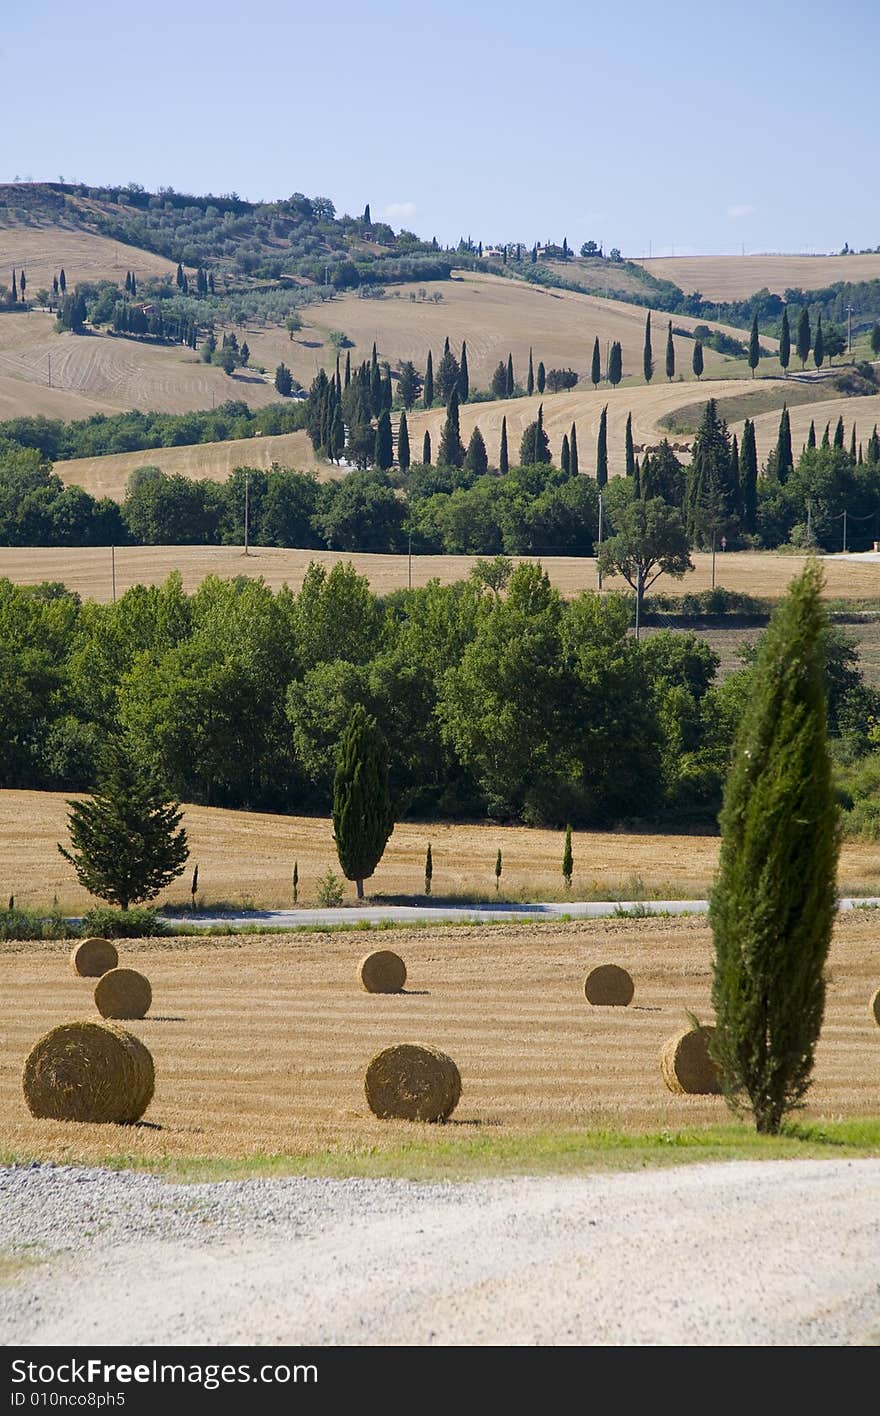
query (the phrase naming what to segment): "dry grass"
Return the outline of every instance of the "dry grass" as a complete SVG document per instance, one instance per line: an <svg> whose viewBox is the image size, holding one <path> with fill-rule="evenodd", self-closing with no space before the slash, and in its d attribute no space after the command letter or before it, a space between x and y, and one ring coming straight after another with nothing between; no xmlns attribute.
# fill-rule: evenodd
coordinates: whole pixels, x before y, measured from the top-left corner
<svg viewBox="0 0 880 1416"><path fill-rule="evenodd" d="M713 256L657 257L636 262L658 278L672 281L687 294L699 289L708 299L729 300L746 298L764 287L781 295L786 288L814 290L838 282L880 279L880 254L870 253L843 257L798 255Z"/></svg>
<svg viewBox="0 0 880 1416"><path fill-rule="evenodd" d="M35 1120L28 1115L21 1092L21 1063L36 1038L75 1013L62 945L0 945L4 979L0 1005L0 1125L7 1149L69 1161L119 1154L152 1161L167 1156L290 1154L391 1148L425 1137L438 1147L529 1134L552 1127L606 1129L676 1129L726 1121L728 1114L719 1098L673 1097L662 1082L657 1059L664 1041L686 1023L685 1008L708 1021L711 974L710 932L701 921L618 920L569 924L411 931L397 937L410 964L409 992L369 997L353 976L364 935L130 942L127 949L167 1002L161 1014L130 1025L155 1058L157 1092L141 1126L118 1130ZM806 1116L859 1117L876 1112L876 1031L865 1006L876 979L876 923L863 915L840 919L831 951L827 1017ZM423 1039L455 1059L463 1080L462 1100L449 1126L428 1131L370 1117L362 1089L365 1067L379 1049L408 1038ZM636 979L637 999L629 1009L590 1009L583 997L583 976L590 964L612 954Z"/></svg>
<svg viewBox="0 0 880 1416"><path fill-rule="evenodd" d="M396 825L380 865L367 886L369 895L387 900L421 895L426 845L431 842L434 867L432 901L439 904L446 897L490 899L495 897L494 865L498 848L503 853L502 899L565 898L561 869L565 833L514 826L406 822ZM250 901L263 908L291 908L293 861L299 865L299 904L315 907L317 882L331 864L338 871L330 819L275 815L189 805L184 818L190 842L190 865L199 864L199 885L207 904L224 900L242 908ZM717 865L719 838L706 835L668 835L578 831L573 834L574 875L570 899L636 898L640 893L657 898L705 897ZM19 906L48 906L57 894L61 907L72 914L95 903L79 886L55 845L66 838L67 794L29 791L0 790L0 899L14 893ZM860 887L880 891L880 843L847 841L842 851L840 878L843 893ZM189 870L162 897L180 905L190 903ZM346 884L346 903L354 904L355 886ZM394 950L410 961L395 939Z"/></svg>
<svg viewBox="0 0 880 1416"><path fill-rule="evenodd" d="M246 574L263 580L275 590L285 584L298 589L312 560L329 568L340 561L351 565L369 581L374 593L383 595L408 585L408 556L262 548L253 549L247 558L238 547L160 546L115 548L117 596L134 584L161 584L173 570L180 572L185 590L192 591L210 574L228 578ZM112 597L111 548L15 548L0 550L0 574L22 585L59 580L84 597L106 602ZM805 557L764 552L729 553L716 556L716 584L729 589L772 599L782 597L791 579L803 569ZM880 593L880 569L875 561L825 558L826 595L833 598L876 599ZM596 587L596 562L591 558L543 556L539 558L554 585L566 599ZM435 578L444 584L468 577L478 557L457 556L413 556L412 585L419 588ZM656 583L656 591L677 594L708 589L711 584L711 554L693 553L694 569L681 581L662 576ZM629 591L625 583L618 577L604 581L608 591Z"/></svg>
<svg viewBox="0 0 880 1416"><path fill-rule="evenodd" d="M53 279L64 267L68 288L72 289L77 282L107 280L124 285L126 271L133 271L139 281L148 277L175 276L176 264L163 256L116 242L106 237L54 222L27 224L10 221L5 217L0 227L0 268L4 273L23 269L27 275L27 297L33 300L41 287L51 292ZM7 282L12 276L4 274Z"/></svg>
<svg viewBox="0 0 880 1416"><path fill-rule="evenodd" d="M792 407L790 413L792 443L795 459L806 442L811 421L815 422L817 441L821 441L825 424L830 422L832 437L839 417L843 417L846 435L845 444L849 449L852 426L856 425L858 441L866 445L874 426L880 423L880 393L865 397L833 398ZM779 411L760 414L755 420L756 442L760 461L765 461L770 451L776 445L779 423ZM741 435L741 425L736 423L735 428Z"/></svg>

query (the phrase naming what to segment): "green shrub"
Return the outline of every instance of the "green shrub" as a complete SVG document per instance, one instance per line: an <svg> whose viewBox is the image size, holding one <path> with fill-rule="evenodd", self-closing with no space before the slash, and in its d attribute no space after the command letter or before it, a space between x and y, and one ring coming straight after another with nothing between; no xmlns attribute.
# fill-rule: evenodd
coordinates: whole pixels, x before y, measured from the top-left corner
<svg viewBox="0 0 880 1416"><path fill-rule="evenodd" d="M163 935L168 933L168 927L158 919L156 910L149 908L121 910L111 908L107 906L98 906L89 911L82 919L81 932L86 936L96 935L107 938L139 938Z"/></svg>
<svg viewBox="0 0 880 1416"><path fill-rule="evenodd" d="M5 909L0 915L0 940L42 940L74 938L78 933L77 929L56 910L47 913L19 908Z"/></svg>
<svg viewBox="0 0 880 1416"><path fill-rule="evenodd" d="M344 888L343 881L328 867L326 875L319 880L317 887L317 899L320 906L327 907L336 907L342 905L344 897Z"/></svg>

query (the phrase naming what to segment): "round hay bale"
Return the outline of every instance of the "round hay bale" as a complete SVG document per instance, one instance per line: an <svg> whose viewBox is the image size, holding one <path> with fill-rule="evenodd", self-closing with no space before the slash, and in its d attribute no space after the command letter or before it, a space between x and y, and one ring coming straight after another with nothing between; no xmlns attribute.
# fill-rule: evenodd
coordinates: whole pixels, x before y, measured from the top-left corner
<svg viewBox="0 0 880 1416"><path fill-rule="evenodd" d="M139 972L125 968L114 968L105 973L99 980L95 988L95 1003L103 1017L115 1019L139 1019L145 1016L152 1002L152 991L149 981Z"/></svg>
<svg viewBox="0 0 880 1416"><path fill-rule="evenodd" d="M461 1096L461 1076L452 1058L434 1048L412 1044L399 1044L385 1049L376 1055L369 1064L365 1077L365 1092L369 1107L377 1117L423 1121L445 1121L453 1112Z"/></svg>
<svg viewBox="0 0 880 1416"><path fill-rule="evenodd" d="M629 1006L634 995L634 985L632 977L624 968L614 964L603 964L592 969L587 975L584 986L584 991L588 1002L595 1006Z"/></svg>
<svg viewBox="0 0 880 1416"><path fill-rule="evenodd" d="M396 993L403 989L407 975L406 965L400 956L389 950L379 950L366 955L359 964L358 976L362 986L368 993Z"/></svg>
<svg viewBox="0 0 880 1416"><path fill-rule="evenodd" d="M111 941L101 937L89 937L79 942L71 951L71 963L74 973L81 977L99 977L118 966L118 951Z"/></svg>
<svg viewBox="0 0 880 1416"><path fill-rule="evenodd" d="M872 1016L875 1023L880 1027L880 988L878 988L871 1000L870 1007Z"/></svg>
<svg viewBox="0 0 880 1416"><path fill-rule="evenodd" d="M36 1117L67 1121L107 1123L130 1123L140 1119L152 1098L154 1090L154 1068L152 1056L144 1044L131 1033L112 1024L93 1022L73 1022L55 1027L34 1045L25 1063L23 1075L24 1096L31 1114Z"/></svg>
<svg viewBox="0 0 880 1416"><path fill-rule="evenodd" d="M660 1070L667 1087L676 1094L716 1095L721 1093L720 1077L717 1065L709 1054L708 1047L715 1030L712 1026L702 1026L675 1035L668 1039L661 1050L660 1059Z"/></svg>

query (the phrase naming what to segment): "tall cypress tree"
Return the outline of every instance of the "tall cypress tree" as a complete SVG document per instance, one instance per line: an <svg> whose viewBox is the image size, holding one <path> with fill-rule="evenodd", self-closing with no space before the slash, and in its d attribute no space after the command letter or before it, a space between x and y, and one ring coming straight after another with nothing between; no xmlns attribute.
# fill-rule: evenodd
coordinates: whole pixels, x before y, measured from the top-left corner
<svg viewBox="0 0 880 1416"><path fill-rule="evenodd" d="M576 478L579 474L579 466L577 442L576 424L573 422L571 427L569 443L570 445L570 475Z"/></svg>
<svg viewBox="0 0 880 1416"><path fill-rule="evenodd" d="M850 447L850 457L853 463L856 463L857 451L857 430L855 422L853 423Z"/></svg>
<svg viewBox="0 0 880 1416"><path fill-rule="evenodd" d="M537 377L536 381L537 391L539 395L543 395L546 384L546 376L544 363L539 361L537 372Z"/></svg>
<svg viewBox="0 0 880 1416"><path fill-rule="evenodd" d="M752 371L753 378L760 359L760 348L757 315L755 315L752 324L750 334L748 350L748 364Z"/></svg>
<svg viewBox="0 0 880 1416"><path fill-rule="evenodd" d="M460 369L458 361L447 346L445 350L437 370L436 381L437 392L440 399L447 405L453 391L459 392Z"/></svg>
<svg viewBox="0 0 880 1416"><path fill-rule="evenodd" d="M845 434L843 419L841 414L836 425L833 440L833 448L842 450L844 446Z"/></svg>
<svg viewBox="0 0 880 1416"><path fill-rule="evenodd" d="M597 443L597 462L596 479L597 485L601 490L608 482L607 433L607 403L601 412Z"/></svg>
<svg viewBox="0 0 880 1416"><path fill-rule="evenodd" d="M344 376L344 389L349 389L351 382L351 369L350 350L346 352Z"/></svg>
<svg viewBox="0 0 880 1416"><path fill-rule="evenodd" d="M507 362L506 381L506 396L509 398L513 396L515 389L515 384L514 371L512 357L512 353L509 353Z"/></svg>
<svg viewBox="0 0 880 1416"><path fill-rule="evenodd" d="M643 498L647 499L646 494L643 489L640 466L637 457L634 462L633 477L633 486L635 499L639 500Z"/></svg>
<svg viewBox="0 0 880 1416"><path fill-rule="evenodd" d="M747 419L744 425L742 447L740 453L740 487L744 530L753 535L757 529L757 490L758 464L754 423Z"/></svg>
<svg viewBox="0 0 880 1416"><path fill-rule="evenodd" d="M426 466L431 465L432 451L430 433L426 430L423 438L422 463Z"/></svg>
<svg viewBox="0 0 880 1416"><path fill-rule="evenodd" d="M12 276L11 299L12 303L16 303L18 299L18 292L15 269L13 267Z"/></svg>
<svg viewBox="0 0 880 1416"><path fill-rule="evenodd" d="M434 399L434 386L432 353L429 349L427 356L426 369L423 393L423 400L424 406L427 410L432 407Z"/></svg>
<svg viewBox="0 0 880 1416"><path fill-rule="evenodd" d="M821 312L818 317L813 350L816 370L820 369L824 361L824 336L823 334Z"/></svg>
<svg viewBox="0 0 880 1416"><path fill-rule="evenodd" d="M816 439L816 434L815 421L811 419L807 440L807 447L811 449L815 449L817 444Z"/></svg>
<svg viewBox="0 0 880 1416"><path fill-rule="evenodd" d="M562 472L568 477L570 474L570 448L567 434L563 434L560 463Z"/></svg>
<svg viewBox="0 0 880 1416"><path fill-rule="evenodd" d="M530 397L534 391L535 383L533 367L533 357L532 350L530 347L529 352L527 383L527 393Z"/></svg>
<svg viewBox="0 0 880 1416"><path fill-rule="evenodd" d="M63 267L62 267L59 274L59 284L62 295L66 292L67 284L65 271Z"/></svg>
<svg viewBox="0 0 880 1416"><path fill-rule="evenodd" d="M629 411L626 423L625 436L625 472L627 477L633 477L635 469L635 457L632 430L632 413Z"/></svg>
<svg viewBox="0 0 880 1416"><path fill-rule="evenodd" d="M830 448L830 421L826 423L821 442L821 448Z"/></svg>
<svg viewBox="0 0 880 1416"><path fill-rule="evenodd" d="M508 442L506 417L502 417L499 458L499 474L506 475L509 470Z"/></svg>
<svg viewBox="0 0 880 1416"><path fill-rule="evenodd" d="M404 410L401 414L397 444L397 459L400 469L404 472L408 471L410 464L410 447L406 414Z"/></svg>
<svg viewBox="0 0 880 1416"><path fill-rule="evenodd" d="M732 509L739 517L742 513L742 504L740 474L740 453L736 434L734 434L731 441L730 474L732 489Z"/></svg>
<svg viewBox="0 0 880 1416"><path fill-rule="evenodd" d="M461 402L467 402L469 395L469 378L466 341L462 341L461 356L459 363L459 370L458 387L459 397Z"/></svg>
<svg viewBox="0 0 880 1416"><path fill-rule="evenodd" d="M464 461L465 451L460 439L459 405L457 390L453 389L447 409L447 415L438 452L438 462L439 466L461 467Z"/></svg>
<svg viewBox="0 0 880 1416"><path fill-rule="evenodd" d="M601 358L599 341L598 336L595 336L591 364L591 381L595 390L601 381Z"/></svg>
<svg viewBox="0 0 880 1416"><path fill-rule="evenodd" d="M650 384L653 374L653 360L651 330L651 313L649 312L646 319L644 339L643 358L643 369L645 381Z"/></svg>
<svg viewBox="0 0 880 1416"><path fill-rule="evenodd" d="M778 432L776 451L776 475L780 484L784 484L793 469L793 460L790 421L790 416L787 408L784 404L781 415Z"/></svg>
<svg viewBox="0 0 880 1416"><path fill-rule="evenodd" d="M614 341L611 346L609 357L608 379L611 384L616 387L620 382L622 377L622 348L619 341Z"/></svg>
<svg viewBox="0 0 880 1416"><path fill-rule="evenodd" d="M375 720L359 703L352 710L339 742L336 771L334 776L332 819L339 863L346 878L356 882L358 899L364 898L363 881L374 873L395 825L389 787L388 748Z"/></svg>
<svg viewBox="0 0 880 1416"><path fill-rule="evenodd" d="M715 949L712 992L716 1029L712 1044L727 1099L733 1108L750 1110L760 1133L777 1134L784 1115L799 1103L809 1087L825 1003L825 968L836 911L836 871L839 848L839 816L828 743L824 651L827 620L821 602L822 576L814 561L793 584L774 615L761 645L725 791L721 818L722 840L719 873L709 909Z"/></svg>
<svg viewBox="0 0 880 1416"><path fill-rule="evenodd" d="M812 335L808 308L804 306L799 317L796 344L796 352L801 361L803 369L812 346Z"/></svg>
<svg viewBox="0 0 880 1416"><path fill-rule="evenodd" d="M779 361L784 373L786 375L790 360L791 346L790 332L787 307L783 309L779 348Z"/></svg>
<svg viewBox="0 0 880 1416"><path fill-rule="evenodd" d="M488 457L484 439L478 426L475 426L470 439L464 461L464 466L476 477L483 477L488 472Z"/></svg>
<svg viewBox="0 0 880 1416"><path fill-rule="evenodd" d="M692 365L693 371L697 379L700 380L704 369L704 359L703 346L701 340L695 340L692 359Z"/></svg>
<svg viewBox="0 0 880 1416"><path fill-rule="evenodd" d="M665 362L667 379L670 381L674 378L675 372L675 351L672 328L672 323L670 319L668 325Z"/></svg>

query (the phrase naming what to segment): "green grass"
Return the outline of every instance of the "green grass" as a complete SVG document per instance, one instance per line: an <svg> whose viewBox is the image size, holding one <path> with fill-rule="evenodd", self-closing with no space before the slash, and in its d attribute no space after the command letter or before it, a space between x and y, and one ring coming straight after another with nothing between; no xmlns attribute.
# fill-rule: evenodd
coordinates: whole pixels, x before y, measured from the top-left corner
<svg viewBox="0 0 880 1416"><path fill-rule="evenodd" d="M761 388L760 380L755 380L755 389L717 401L718 414L730 424L779 408L784 400L789 407L799 404L815 402L838 396L828 381L814 386L790 381L783 391L778 386ZM674 434L692 434L696 432L705 407L706 399L682 407L660 418L660 425ZM772 377L779 378L781 371L774 371Z"/></svg>
<svg viewBox="0 0 880 1416"><path fill-rule="evenodd" d="M540 1131L526 1135L494 1135L484 1128L451 1122L399 1146L338 1149L302 1154L270 1154L236 1158L210 1157L150 1159L124 1152L111 1152L88 1162L113 1170L142 1170L172 1181L190 1183L285 1176L391 1178L420 1181L447 1180L463 1181L498 1176L596 1173L657 1168L693 1163L722 1161L877 1157L880 1153L880 1117L857 1120L791 1124L777 1137L760 1136L744 1123L644 1133L617 1131ZM31 1156L0 1151L0 1164L27 1163Z"/></svg>

